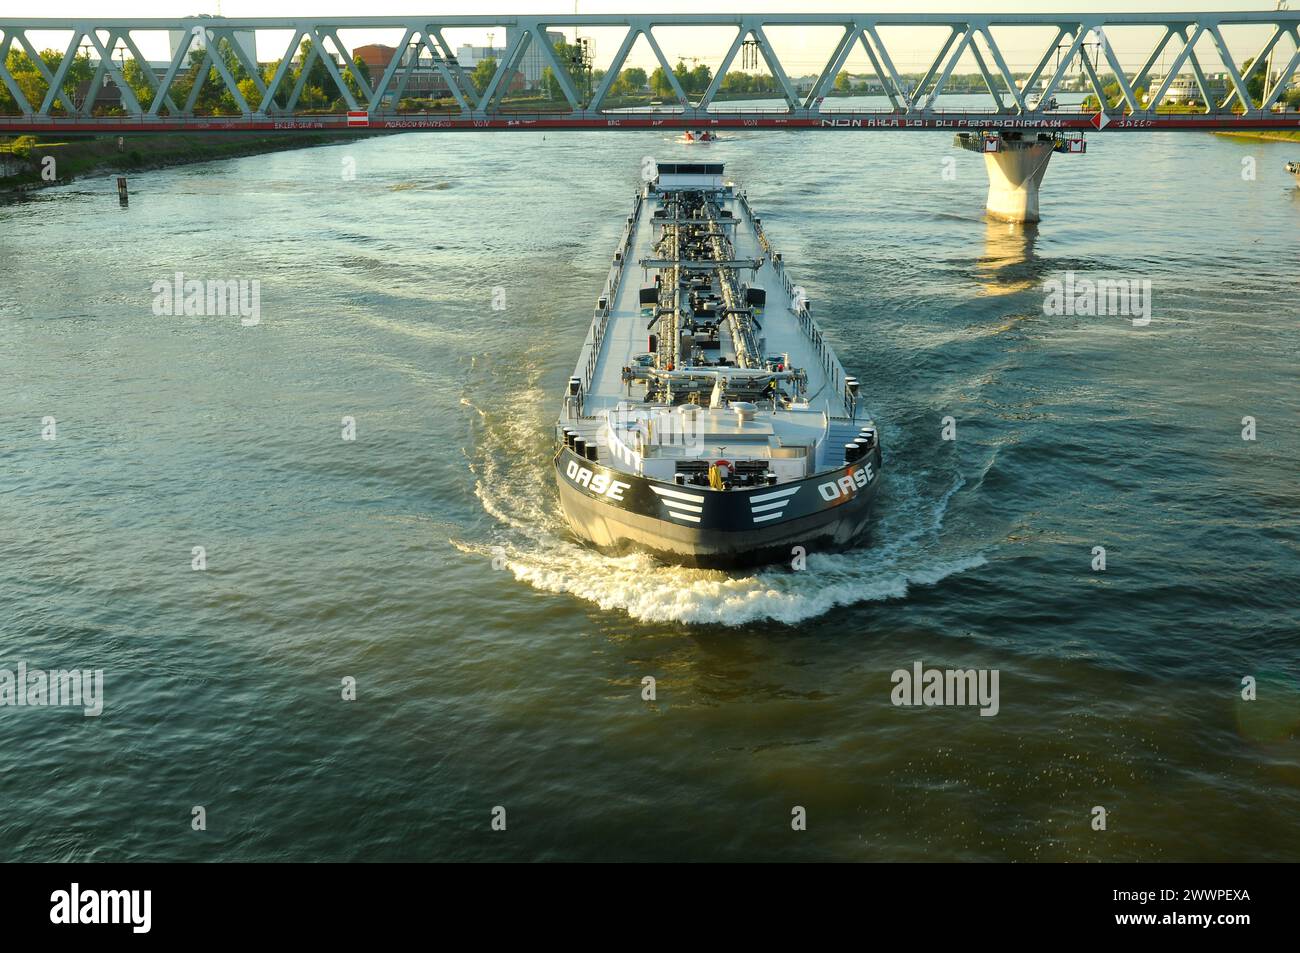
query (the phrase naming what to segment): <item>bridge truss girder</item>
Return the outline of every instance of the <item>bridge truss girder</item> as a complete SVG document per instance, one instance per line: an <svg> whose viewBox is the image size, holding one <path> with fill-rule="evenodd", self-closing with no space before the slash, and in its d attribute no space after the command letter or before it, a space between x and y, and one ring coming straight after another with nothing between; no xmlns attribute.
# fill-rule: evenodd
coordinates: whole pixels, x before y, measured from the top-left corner
<svg viewBox="0 0 1300 953"><path fill-rule="evenodd" d="M1205 114L1241 111L1243 118L1266 116L1300 67L1300 11L1241 13L1025 15L787 14L525 16L373 17L299 19L0 19L0 81L24 117L89 116L105 76L118 85L128 118L190 117L211 68L244 117L260 119L295 112L310 66L319 60L337 85L349 109L379 116L394 113L420 58L427 52L455 99L462 118L487 119L502 115L502 102L521 57L534 46L552 72L575 119L610 115L601 107L639 37L644 36L672 88L677 110L709 110L743 43L753 42L768 67L789 116L817 118L835 77L858 45L865 51L897 116L930 116L960 61L969 52L1001 116L1040 116L1069 71L1080 68L1105 110L1152 117L1177 75L1188 65L1201 91ZM654 34L655 28L682 27L730 27L736 31L715 76L695 102L687 96ZM547 30L622 28L625 32L604 77L587 102L559 61ZM765 31L767 27L841 27L844 31L808 95L801 100ZM480 95L443 35L446 29L515 27L512 43ZM161 80L142 70L154 94L147 110L138 100L113 57L118 48L140 62L139 34L179 30L185 34ZM880 33L881 27L947 27L949 34L916 87L908 87ZM403 32L400 50L373 85L364 81L338 31L383 29ZM1057 34L1025 81L1018 81L992 31L1007 27L1049 27ZM1162 27L1163 35L1140 69L1126 73L1105 33L1108 27ZM235 34L287 32L293 36L274 74L266 80L258 63L250 62ZM1288 36L1298 48L1257 107L1247 92L1248 84L1279 41ZM1239 69L1221 31L1238 25L1268 28L1270 37L1245 73ZM84 103L73 103L65 87L74 55L83 40L93 48L96 75ZM39 102L30 101L6 65L8 54L20 47L32 60L47 87ZM1208 38L1230 85L1226 98L1215 102L1196 46ZM39 56L28 34L51 31L66 32L70 38L61 62L52 71ZM243 94L219 50L223 40L252 80L260 98L255 106ZM1172 46L1173 60L1157 92L1142 102L1137 97L1161 53ZM286 89L291 63L304 39L311 40L311 52L293 89ZM173 96L178 77L186 72L196 77L186 101L178 104ZM1098 67L1103 64L1121 90L1113 102L1106 94ZM204 35L204 54L197 68L186 63L197 35ZM1051 76L1035 104L1029 95L1045 75Z"/></svg>

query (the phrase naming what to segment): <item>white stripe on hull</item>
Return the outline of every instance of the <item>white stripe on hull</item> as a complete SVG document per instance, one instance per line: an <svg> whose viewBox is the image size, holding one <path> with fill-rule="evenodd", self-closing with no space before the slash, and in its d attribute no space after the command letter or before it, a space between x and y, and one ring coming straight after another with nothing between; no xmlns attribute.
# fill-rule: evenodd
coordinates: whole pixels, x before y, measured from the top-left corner
<svg viewBox="0 0 1300 953"><path fill-rule="evenodd" d="M780 490L750 497L750 501L751 505L790 496L798 492L799 487L796 487Z"/></svg>
<svg viewBox="0 0 1300 953"><path fill-rule="evenodd" d="M651 489L657 494L663 497L688 501L695 503L702 503L704 500L704 496L696 494L690 494L657 486L652 486Z"/></svg>

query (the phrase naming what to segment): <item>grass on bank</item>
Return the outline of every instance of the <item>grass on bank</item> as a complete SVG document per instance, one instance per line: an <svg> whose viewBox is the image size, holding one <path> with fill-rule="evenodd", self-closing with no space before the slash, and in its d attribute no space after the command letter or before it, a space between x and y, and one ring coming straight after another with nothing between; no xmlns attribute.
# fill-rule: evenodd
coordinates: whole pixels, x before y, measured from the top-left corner
<svg viewBox="0 0 1300 953"><path fill-rule="evenodd" d="M1263 141L1277 141L1300 142L1300 130L1266 130L1264 131L1220 131L1215 134L1222 136L1246 140Z"/></svg>

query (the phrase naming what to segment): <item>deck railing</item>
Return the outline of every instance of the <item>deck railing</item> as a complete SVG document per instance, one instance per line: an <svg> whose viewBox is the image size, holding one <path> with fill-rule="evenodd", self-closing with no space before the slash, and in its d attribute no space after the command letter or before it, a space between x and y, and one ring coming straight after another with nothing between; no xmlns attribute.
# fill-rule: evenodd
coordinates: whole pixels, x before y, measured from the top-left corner
<svg viewBox="0 0 1300 953"><path fill-rule="evenodd" d="M856 399L848 392L845 371L827 343L821 330L811 315L806 298L801 294L802 290L792 282L787 273L782 256L772 250L759 222L755 219L746 197L742 192L738 198L748 214L763 249L771 256L774 267L790 300L790 308L796 315L800 327L813 345L829 382L839 394L849 418L856 415Z"/></svg>
<svg viewBox="0 0 1300 953"><path fill-rule="evenodd" d="M584 403L586 394L590 388L595 369L599 359L603 337L607 329L609 317L613 309L634 240L636 226L643 201L643 193L637 192L632 214L628 217L619 246L606 279L584 346L587 351L587 360L582 381Z"/></svg>
<svg viewBox="0 0 1300 953"><path fill-rule="evenodd" d="M741 192L738 197L740 203L744 209L751 223L759 245L762 251L769 256L773 255L774 251L762 227L761 219L755 215L745 193Z"/></svg>

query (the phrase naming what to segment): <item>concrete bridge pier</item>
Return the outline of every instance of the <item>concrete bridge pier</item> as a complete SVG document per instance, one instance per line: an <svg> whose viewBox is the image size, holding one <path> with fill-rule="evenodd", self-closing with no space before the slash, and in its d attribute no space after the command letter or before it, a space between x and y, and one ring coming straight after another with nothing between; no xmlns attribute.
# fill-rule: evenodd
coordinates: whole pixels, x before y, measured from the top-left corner
<svg viewBox="0 0 1300 953"><path fill-rule="evenodd" d="M1039 203L1039 190L1053 152L1057 149L1055 138L1049 137L1022 138L1019 134L986 133L982 135L961 134L957 137L956 144L964 149L983 153L989 180L989 187L986 208L991 219L1016 223L1038 222L1040 218Z"/></svg>
<svg viewBox="0 0 1300 953"><path fill-rule="evenodd" d="M986 206L988 215L995 219L1018 223L1040 221L1039 190L1054 149L1051 141L1046 142L1004 139L998 152L986 152L984 156L989 178L989 188Z"/></svg>

